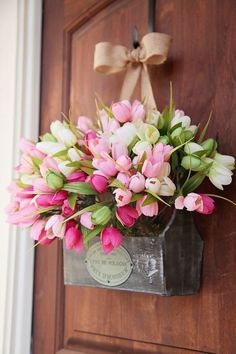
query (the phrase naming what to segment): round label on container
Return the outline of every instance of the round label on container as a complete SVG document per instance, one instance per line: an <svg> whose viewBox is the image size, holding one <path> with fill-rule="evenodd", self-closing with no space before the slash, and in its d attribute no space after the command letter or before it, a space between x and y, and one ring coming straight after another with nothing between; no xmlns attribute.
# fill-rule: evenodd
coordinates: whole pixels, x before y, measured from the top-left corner
<svg viewBox="0 0 236 354"><path fill-rule="evenodd" d="M87 269L92 278L101 284L108 286L116 286L120 285L126 281L129 277L132 271L133 266L131 258L128 252L125 248L121 246L115 249L108 254L104 253L101 243L97 242L90 247L87 253L85 262L86 262Z"/></svg>

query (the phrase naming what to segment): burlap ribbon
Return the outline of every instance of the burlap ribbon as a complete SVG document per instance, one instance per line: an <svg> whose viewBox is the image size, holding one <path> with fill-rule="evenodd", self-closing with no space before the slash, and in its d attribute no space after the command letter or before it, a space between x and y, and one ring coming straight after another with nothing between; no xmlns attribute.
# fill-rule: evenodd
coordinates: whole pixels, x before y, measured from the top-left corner
<svg viewBox="0 0 236 354"><path fill-rule="evenodd" d="M120 99L130 99L140 77L141 77L141 97L145 98L148 108L156 108L156 105L148 71L147 65L161 65L167 58L168 53L171 41L171 37L169 35L160 33L149 33L143 37L138 48L134 49L129 49L121 45L115 45L109 42L101 42L96 45L94 59L94 69L99 72L107 74L111 74L120 72L126 69L126 73L121 91Z"/></svg>

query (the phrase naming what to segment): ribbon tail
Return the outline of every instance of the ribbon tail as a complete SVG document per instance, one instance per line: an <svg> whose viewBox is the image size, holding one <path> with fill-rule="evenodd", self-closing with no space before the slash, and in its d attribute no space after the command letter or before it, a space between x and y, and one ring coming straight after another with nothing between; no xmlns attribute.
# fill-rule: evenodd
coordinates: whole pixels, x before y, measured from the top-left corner
<svg viewBox="0 0 236 354"><path fill-rule="evenodd" d="M144 99L145 99L146 105L148 109L157 109L157 108L154 96L150 79L147 66L146 64L143 64L142 68L141 77L141 98Z"/></svg>
<svg viewBox="0 0 236 354"><path fill-rule="evenodd" d="M132 64L129 64L129 65L126 72L122 87L120 96L120 100L124 100L125 99L130 100L130 97L131 99L133 93L136 86L141 73L142 67L140 64L136 65Z"/></svg>

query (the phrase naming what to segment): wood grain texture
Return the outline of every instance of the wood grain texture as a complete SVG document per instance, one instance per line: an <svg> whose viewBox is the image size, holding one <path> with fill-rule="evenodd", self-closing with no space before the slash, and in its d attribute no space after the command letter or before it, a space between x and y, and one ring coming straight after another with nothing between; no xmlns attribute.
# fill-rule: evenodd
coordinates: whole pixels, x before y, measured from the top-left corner
<svg viewBox="0 0 236 354"><path fill-rule="evenodd" d="M38 248L36 254L34 320L34 354L53 354L61 349L61 354L90 353L135 353L188 354L197 352L202 353L236 354L236 287L235 276L236 264L235 209L230 205L222 201L217 201L216 212L211 216L200 216L196 218L196 224L205 242L202 287L199 295L171 298L164 298L153 295L126 293L112 290L81 288L69 286L63 287L62 280L61 247L56 244L47 248ZM150 68L152 81L158 105L162 108L169 98L169 80L173 83L176 106L184 110L196 122L205 122L213 108L213 118L208 135L218 136L221 152L234 155L236 96L236 72L235 68L236 46L236 2L232 0L225 1L215 0L158 0L156 14L156 31L171 34L174 39L168 60L163 66ZM123 77L123 73L107 77L92 71L92 61L94 45L97 41L108 40L130 46L130 35L133 25L138 25L141 37L147 30L147 1L137 0L116 1L95 9L92 1L81 1L65 0L64 19L62 0L45 0L44 17L42 91L41 109L42 125L42 132L46 130L50 121L58 117L61 107L73 107L72 114L75 119L81 113L92 116L94 112L94 92L100 94L105 102L109 103L118 97ZM234 183L225 189L225 196L236 200L235 178ZM62 51L63 25L67 39L67 50ZM61 77L64 68L64 79ZM215 190L209 185L211 191Z"/></svg>

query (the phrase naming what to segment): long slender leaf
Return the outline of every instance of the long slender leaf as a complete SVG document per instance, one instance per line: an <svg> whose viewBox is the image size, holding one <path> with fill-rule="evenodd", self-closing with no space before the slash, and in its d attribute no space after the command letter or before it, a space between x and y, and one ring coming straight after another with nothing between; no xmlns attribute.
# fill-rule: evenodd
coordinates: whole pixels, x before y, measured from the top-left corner
<svg viewBox="0 0 236 354"><path fill-rule="evenodd" d="M78 195L77 193L69 193L68 198L67 198L70 208L73 210L75 207Z"/></svg>
<svg viewBox="0 0 236 354"><path fill-rule="evenodd" d="M84 208L83 209L78 211L74 214L65 220L65 222L69 220L77 217L81 215L86 212L92 212L98 209L102 206L106 204L103 202L99 202L101 203L97 203Z"/></svg>
<svg viewBox="0 0 236 354"><path fill-rule="evenodd" d="M146 190L147 193L151 195L156 199L157 199L166 205L170 207L170 204L169 204L158 195L149 190Z"/></svg>
<svg viewBox="0 0 236 354"><path fill-rule="evenodd" d="M96 195L97 193L98 192L93 189L92 189L89 183L85 182L70 182L72 183L68 183L64 184L63 188L62 189L69 192L76 193L84 195Z"/></svg>
<svg viewBox="0 0 236 354"><path fill-rule="evenodd" d="M84 238L83 239L85 244L88 244L89 241L95 237L101 232L104 227L105 226L100 225L96 227L93 230L85 231L85 235L84 233L84 229L85 229L83 226L82 231L82 232L84 236Z"/></svg>
<svg viewBox="0 0 236 354"><path fill-rule="evenodd" d="M200 135L198 142L198 144L202 143L208 128L209 124L211 120L212 115L212 111L211 111L208 119Z"/></svg>

